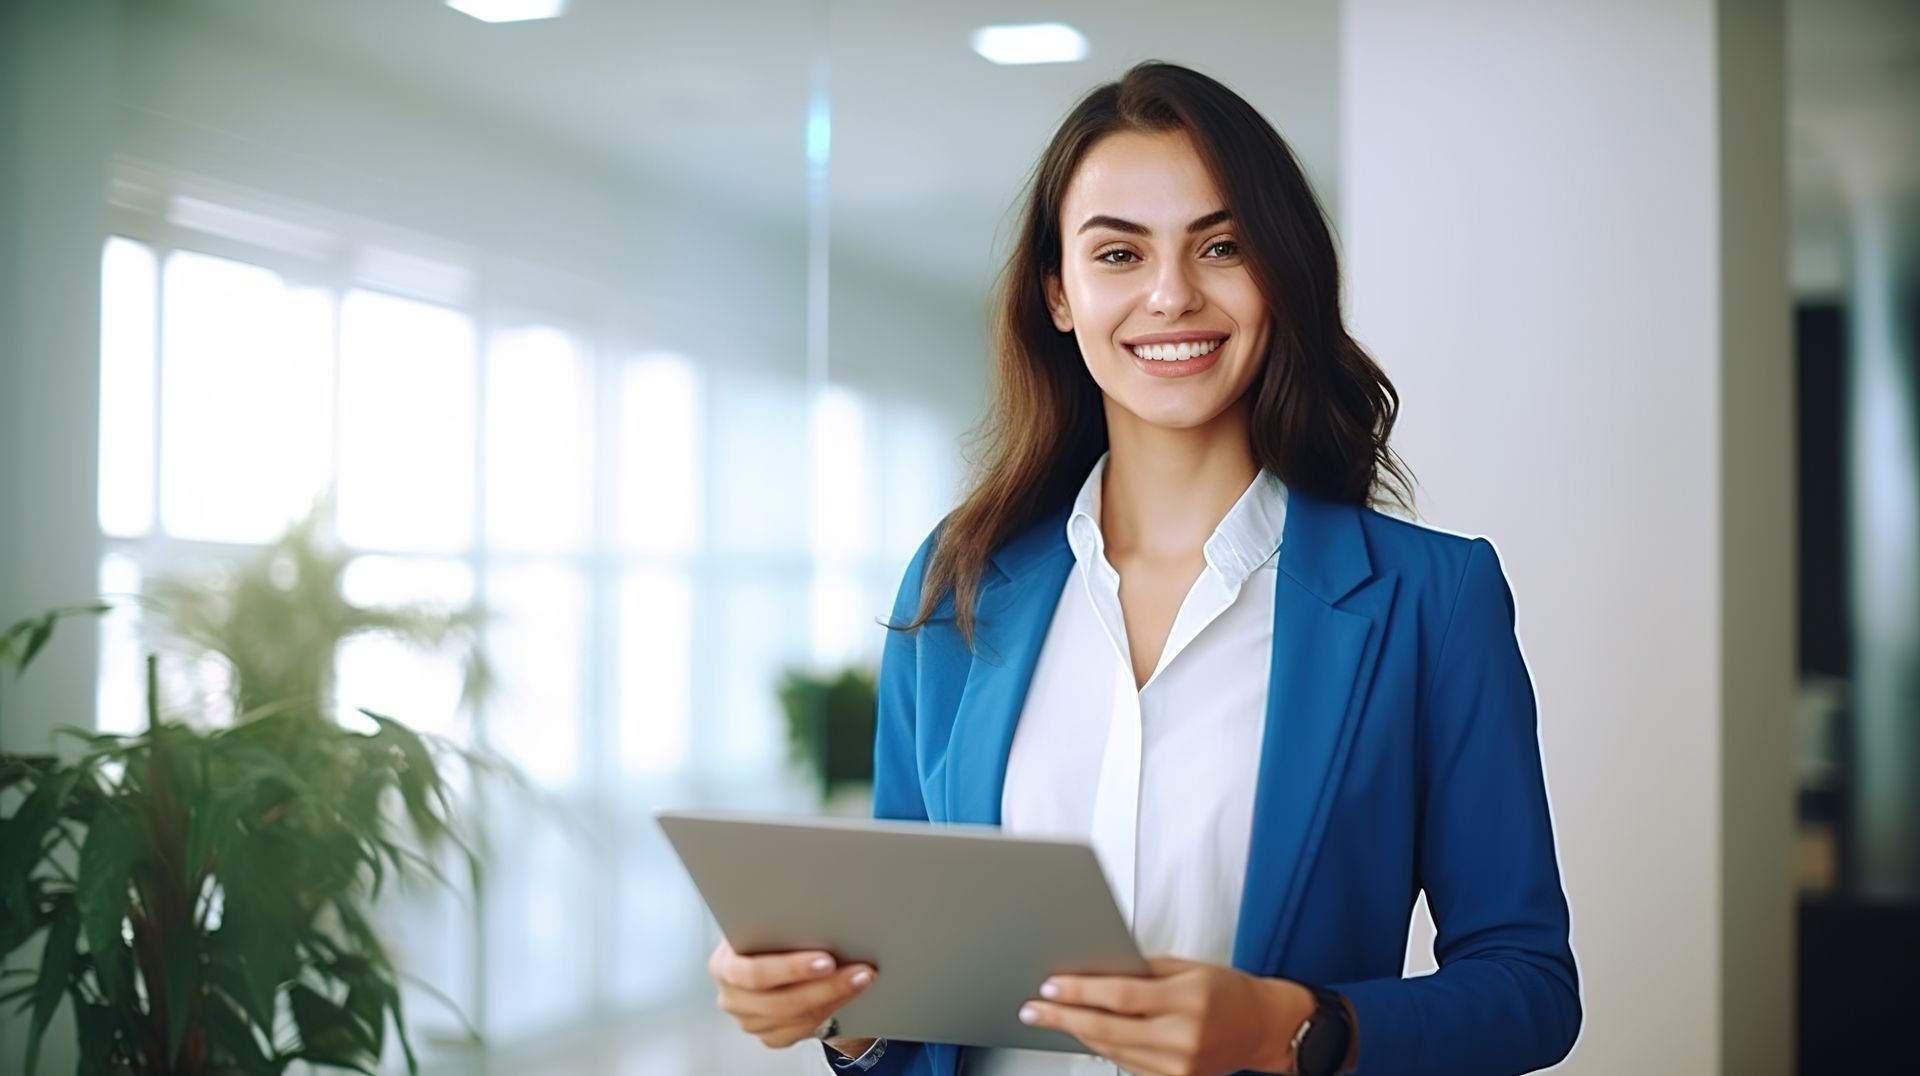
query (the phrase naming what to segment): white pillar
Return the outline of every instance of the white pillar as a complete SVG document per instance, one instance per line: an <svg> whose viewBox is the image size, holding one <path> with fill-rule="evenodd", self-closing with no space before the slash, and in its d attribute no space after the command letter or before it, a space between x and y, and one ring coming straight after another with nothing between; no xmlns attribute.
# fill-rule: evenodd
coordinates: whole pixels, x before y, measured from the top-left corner
<svg viewBox="0 0 1920 1076"><path fill-rule="evenodd" d="M8 7L10 24L0 36L0 112L7 140L0 161L0 522L0 619L9 624L26 615L94 597L99 540L96 518L100 273L113 112L117 10L109 0L26 0ZM62 725L91 726L94 706L94 633L77 622L67 622L22 681L0 674L0 749L45 750L52 730Z"/></svg>
<svg viewBox="0 0 1920 1076"><path fill-rule="evenodd" d="M1515 590L1519 632L1537 688L1543 751L1586 1008L1585 1028L1565 1071L1787 1073L1793 1055L1793 895L1789 864L1794 804L1789 731L1793 667L1793 443L1785 198L1783 14L1778 0L1593 0L1549 5L1510 0L1351 0L1343 6L1343 239L1354 330L1402 391L1404 410L1394 441L1417 472L1425 521L1494 540Z"/></svg>

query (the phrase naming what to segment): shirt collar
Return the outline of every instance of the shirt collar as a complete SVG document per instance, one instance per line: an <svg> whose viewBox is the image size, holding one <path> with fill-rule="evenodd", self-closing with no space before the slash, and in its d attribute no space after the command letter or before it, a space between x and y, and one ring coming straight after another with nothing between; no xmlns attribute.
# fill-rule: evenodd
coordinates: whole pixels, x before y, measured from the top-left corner
<svg viewBox="0 0 1920 1076"><path fill-rule="evenodd" d="M1287 486L1276 476L1263 468L1221 521L1202 548L1207 563L1232 588L1239 588L1252 573L1271 561L1280 546L1284 530L1288 496ZM1105 539L1099 525L1102 479L1109 454L1101 454L1077 495L1067 522L1067 539L1075 558L1084 565L1104 562Z"/></svg>

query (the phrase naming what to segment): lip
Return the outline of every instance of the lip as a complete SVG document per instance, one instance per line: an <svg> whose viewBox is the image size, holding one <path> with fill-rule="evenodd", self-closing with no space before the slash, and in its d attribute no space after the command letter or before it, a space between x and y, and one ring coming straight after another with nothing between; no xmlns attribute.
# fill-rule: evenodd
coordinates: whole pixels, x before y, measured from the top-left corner
<svg viewBox="0 0 1920 1076"><path fill-rule="evenodd" d="M1224 347L1219 347L1200 357L1178 361L1159 361L1143 359L1135 355L1128 354L1138 370L1150 376L1160 378L1178 378L1198 375L1216 367L1224 351Z"/></svg>
<svg viewBox="0 0 1920 1076"><path fill-rule="evenodd" d="M1148 334L1128 339L1122 341L1123 346L1128 347L1226 340L1230 334L1216 331L1186 331L1184 332L1165 332Z"/></svg>

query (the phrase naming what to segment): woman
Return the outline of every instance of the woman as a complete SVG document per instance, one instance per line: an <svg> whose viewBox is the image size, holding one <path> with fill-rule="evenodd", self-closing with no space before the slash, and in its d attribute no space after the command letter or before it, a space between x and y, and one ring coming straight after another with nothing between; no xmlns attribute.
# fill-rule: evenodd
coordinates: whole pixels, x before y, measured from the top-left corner
<svg viewBox="0 0 1920 1076"><path fill-rule="evenodd" d="M1039 985L1020 1018L1079 1037L1095 1057L835 1037L829 1017L877 974L818 952L744 958L723 944L710 961L723 1008L769 1045L785 1046L820 1031L834 1067L886 1075L1300 1072L1519 1072L1552 1065L1572 1049L1582 1011L1540 762L1532 688L1513 631L1513 602L1491 545L1423 528L1368 508L1383 489L1407 504L1407 476L1387 446L1398 400L1384 375L1342 328L1336 255L1318 204L1282 139L1250 106L1219 83L1185 68L1150 62L1091 92L1066 119L1041 160L999 302L995 414L982 478L909 564L882 661L874 796L876 817L998 824L1010 832L1091 841L1144 953L1157 953L1150 977L1057 977ZM1423 889L1437 927L1435 974L1401 979L1410 912Z"/></svg>

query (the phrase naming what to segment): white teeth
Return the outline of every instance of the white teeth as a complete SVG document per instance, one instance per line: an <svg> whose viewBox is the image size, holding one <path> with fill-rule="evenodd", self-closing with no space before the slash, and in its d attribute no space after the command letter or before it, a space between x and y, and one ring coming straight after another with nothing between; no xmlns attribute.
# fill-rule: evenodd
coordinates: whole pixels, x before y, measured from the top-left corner
<svg viewBox="0 0 1920 1076"><path fill-rule="evenodd" d="M1136 346L1129 349L1139 358L1155 361L1183 361L1206 355L1219 347L1223 340L1215 339L1199 342L1186 342L1168 345L1158 345Z"/></svg>

